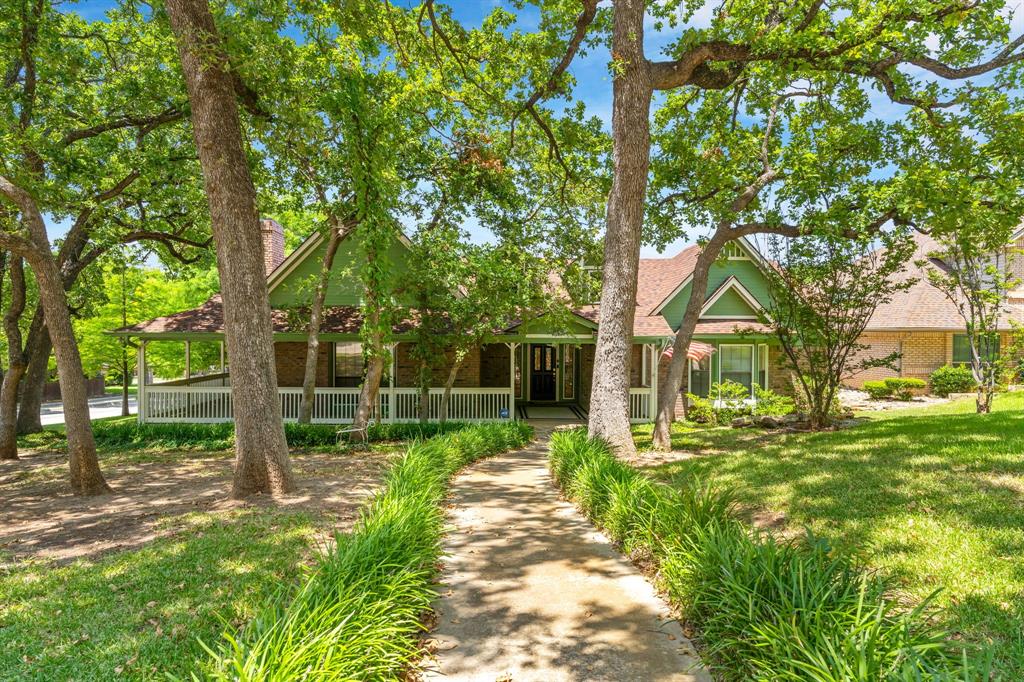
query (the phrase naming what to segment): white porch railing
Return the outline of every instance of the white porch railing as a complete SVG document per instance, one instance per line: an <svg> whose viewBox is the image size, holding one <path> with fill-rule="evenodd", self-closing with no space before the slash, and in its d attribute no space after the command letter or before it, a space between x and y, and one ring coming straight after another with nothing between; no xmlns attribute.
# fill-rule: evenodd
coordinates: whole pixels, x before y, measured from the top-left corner
<svg viewBox="0 0 1024 682"><path fill-rule="evenodd" d="M652 388L647 388L630 388L629 395L630 418L631 423L640 423L652 421Z"/></svg>
<svg viewBox="0 0 1024 682"><path fill-rule="evenodd" d="M149 385L142 390L141 421L153 423L208 423L229 422L233 420L231 388L190 385ZM454 421L493 421L513 418L512 390L508 388L452 388L447 419ZM343 424L352 422L358 404L359 388L316 388L312 421L316 423ZM378 400L378 416L383 421L417 421L419 417L419 390L414 388L385 388L381 389ZM301 407L302 388L278 388L282 416L285 421L297 421ZM431 388L429 419L436 420L439 415L443 389Z"/></svg>

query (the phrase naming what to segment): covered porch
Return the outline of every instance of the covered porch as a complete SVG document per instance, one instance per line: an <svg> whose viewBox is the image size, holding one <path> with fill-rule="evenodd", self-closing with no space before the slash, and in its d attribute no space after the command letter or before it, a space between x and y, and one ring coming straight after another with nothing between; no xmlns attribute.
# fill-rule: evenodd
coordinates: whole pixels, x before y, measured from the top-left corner
<svg viewBox="0 0 1024 682"><path fill-rule="evenodd" d="M451 390L447 419L454 421L488 421L553 416L552 408L564 408L565 416L585 419L588 412L594 360L593 338L514 337L473 349L464 360ZM219 334L196 334L178 337L140 338L138 350L139 401L138 418L141 423L216 423L233 421L230 364ZM364 372L362 353L358 340L327 335L320 342L312 422L327 424L344 424L353 422ZM383 422L416 422L420 417L419 361L413 355L411 341L396 341L388 346L391 358L380 388L373 418ZM306 343L287 335L275 335L275 355L282 419L295 422L300 414ZM650 421L656 401L658 373L655 369L663 346L662 342L634 343L629 401L631 422ZM157 343L178 345L184 361L184 376L171 379L153 377L149 360L152 347ZM449 354L432 368L431 386L428 392L428 420L438 420L452 359ZM200 344L207 347L198 367L193 348ZM218 349L211 364L209 347L212 343Z"/></svg>

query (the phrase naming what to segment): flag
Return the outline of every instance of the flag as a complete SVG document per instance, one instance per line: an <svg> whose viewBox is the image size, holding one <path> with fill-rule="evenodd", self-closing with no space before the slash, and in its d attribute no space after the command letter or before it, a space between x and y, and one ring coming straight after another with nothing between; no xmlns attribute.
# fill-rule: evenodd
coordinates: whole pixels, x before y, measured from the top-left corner
<svg viewBox="0 0 1024 682"><path fill-rule="evenodd" d="M709 356L715 352L715 347L709 344L697 341L691 341L686 354L688 359L695 361L699 361ZM663 356L671 359L674 351L673 346L669 346L663 353Z"/></svg>

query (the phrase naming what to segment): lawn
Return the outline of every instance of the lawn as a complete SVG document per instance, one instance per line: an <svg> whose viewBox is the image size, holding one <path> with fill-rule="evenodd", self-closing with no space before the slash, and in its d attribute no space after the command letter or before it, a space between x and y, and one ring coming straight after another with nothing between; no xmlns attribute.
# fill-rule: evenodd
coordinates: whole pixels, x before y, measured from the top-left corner
<svg viewBox="0 0 1024 682"><path fill-rule="evenodd" d="M755 521L780 520L789 532L805 527L872 566L896 575L911 600L919 600L941 587L938 599L951 626L972 641L992 643L998 670L1008 679L1024 679L1024 394L1000 395L991 415L975 416L971 400L922 408L869 414L860 424L844 430L814 434L774 433L746 429L674 427L672 458L654 457L645 467L643 453L638 459L646 474L672 484L696 476L717 486L732 487ZM642 450L650 445L650 425L635 427L635 439Z"/></svg>
<svg viewBox="0 0 1024 682"><path fill-rule="evenodd" d="M385 466L403 446L402 442L376 443L370 451L319 447L293 449L292 461L298 483L297 491L278 500L260 499L243 502L228 500L233 454L230 449L207 449L225 441L216 437L200 438L193 448L169 446L161 440L100 447L101 464L115 494L93 499L78 498L67 492L63 433L56 429L24 440L23 460L0 466L0 679L165 679L164 673L186 676L202 651L199 640L215 646L226 623L245 624L278 590L297 585L332 531L351 529L367 496L378 487ZM114 427L134 420L110 420Z"/></svg>

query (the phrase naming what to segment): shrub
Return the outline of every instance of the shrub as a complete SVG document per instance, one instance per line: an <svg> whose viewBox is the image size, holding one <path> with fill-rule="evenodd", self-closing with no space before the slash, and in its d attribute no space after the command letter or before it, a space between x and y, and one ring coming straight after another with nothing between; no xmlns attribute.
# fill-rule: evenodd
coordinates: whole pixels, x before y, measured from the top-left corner
<svg viewBox="0 0 1024 682"><path fill-rule="evenodd" d="M931 597L908 612L891 595L895 586L885 575L865 571L851 559L832 550L827 543L809 534L805 542L784 543L749 531L736 517L733 496L694 482L678 490L652 481L615 457L607 445L578 430L554 434L548 459L555 482L613 539L629 552L643 551L653 559L671 601L700 626L707 649L704 658L725 679L817 680L946 679L982 679L965 655L960 661L951 635L935 624Z"/></svg>
<svg viewBox="0 0 1024 682"><path fill-rule="evenodd" d="M94 436L99 447L110 450L159 449L198 450L217 450L230 449L234 444L234 427L233 423L189 424L139 423L134 420L119 419L107 421L100 420L93 423ZM400 441L430 438L441 434L452 433L466 428L467 424L463 422L448 422L444 423L379 423L371 425L368 432L370 441ZM288 444L293 447L334 447L338 441L338 425L285 423L285 433Z"/></svg>
<svg viewBox="0 0 1024 682"><path fill-rule="evenodd" d="M722 382L711 384L710 395L718 397L718 404L716 408L717 419L718 423L728 424L732 419L751 414L752 408L747 402L751 396L751 391L745 386L737 382L727 380Z"/></svg>
<svg viewBox="0 0 1024 682"><path fill-rule="evenodd" d="M715 411L714 404L710 399L701 397L691 393L687 393L686 397L689 402L686 414L688 420L698 423L713 424L717 424L717 419Z"/></svg>
<svg viewBox="0 0 1024 682"><path fill-rule="evenodd" d="M755 383L754 388L755 403L753 409L753 414L761 416L783 416L792 413L795 409L795 401L790 397L781 395L769 389L764 389Z"/></svg>
<svg viewBox="0 0 1024 682"><path fill-rule="evenodd" d="M901 401L908 401L912 399L914 390L924 389L927 385L925 381L915 378L898 378L894 377L883 380L886 386L891 391L894 398Z"/></svg>
<svg viewBox="0 0 1024 682"><path fill-rule="evenodd" d="M863 390L868 393L871 399L878 400L888 398L892 396L892 389L887 385L885 381L879 380L875 381L865 381L863 385Z"/></svg>
<svg viewBox="0 0 1024 682"><path fill-rule="evenodd" d="M963 393L975 391L976 383L972 371L966 366L959 366L945 365L932 372L930 376L931 391L935 394L945 397L952 393Z"/></svg>
<svg viewBox="0 0 1024 682"><path fill-rule="evenodd" d="M434 583L444 524L442 503L450 476L467 463L527 443L532 429L520 422L477 425L412 444L388 472L382 489L366 504L352 533L336 535L336 545L319 558L305 583L296 592L282 593L241 631L226 630L220 648L205 647L209 655L196 678L219 680L275 680L398 679L419 650L415 635L424 629L422 617L436 593Z"/></svg>

